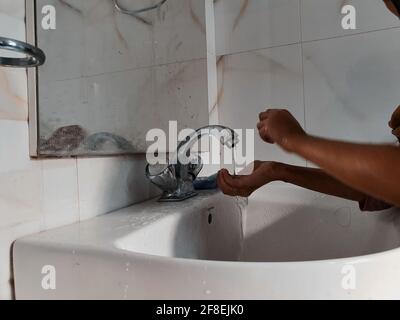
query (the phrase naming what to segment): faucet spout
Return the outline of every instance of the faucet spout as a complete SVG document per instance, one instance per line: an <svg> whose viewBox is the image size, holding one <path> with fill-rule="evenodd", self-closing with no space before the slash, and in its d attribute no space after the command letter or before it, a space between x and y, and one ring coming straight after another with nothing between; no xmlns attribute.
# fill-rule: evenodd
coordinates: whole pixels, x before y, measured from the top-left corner
<svg viewBox="0 0 400 320"><path fill-rule="evenodd" d="M178 146L176 152L170 162L164 166L157 165L153 166L149 165L146 168L146 175L150 180L154 184L164 191L162 196L159 201L167 201L172 202L181 201L197 195L194 188L193 183L203 166L203 164L200 156L191 155L191 150L194 144L204 136L211 136L218 139L225 146L232 148L238 143L238 136L236 132L228 127L217 125L212 125L198 129L191 134L183 141Z"/></svg>
<svg viewBox="0 0 400 320"><path fill-rule="evenodd" d="M190 151L194 144L199 141L202 137L207 136L213 137L217 139L221 144L233 149L238 142L238 135L234 130L222 125L208 125L210 126L203 127L196 130L183 141L178 145L177 151L173 160L176 161L173 163L183 163L182 159L190 157Z"/></svg>

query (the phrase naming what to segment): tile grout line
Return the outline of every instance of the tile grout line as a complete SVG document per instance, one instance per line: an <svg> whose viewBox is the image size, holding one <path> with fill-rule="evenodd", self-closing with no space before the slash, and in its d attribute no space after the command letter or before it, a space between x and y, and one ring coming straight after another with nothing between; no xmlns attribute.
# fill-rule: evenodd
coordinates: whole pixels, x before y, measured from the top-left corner
<svg viewBox="0 0 400 320"><path fill-rule="evenodd" d="M81 211L80 194L79 176L78 159L78 157L75 157L76 175L77 192L77 196L78 214L78 222L82 221L81 220Z"/></svg>
<svg viewBox="0 0 400 320"><path fill-rule="evenodd" d="M238 54L243 54L251 52L266 50L271 49L279 48L287 46L291 46L301 44L306 44L311 43L328 40L344 38L352 37L360 35L363 35L371 33L376 33L384 31L388 31L398 29L400 29L400 26L396 26L394 27L390 27L373 30L366 31L349 34L345 35L341 35L323 38L314 39L310 40L302 40L302 29L300 32L300 37L301 37L300 41L290 42L277 45L273 45L265 47L256 48L247 50L241 50L230 53L217 53L217 57L222 56L230 56Z"/></svg>
<svg viewBox="0 0 400 320"><path fill-rule="evenodd" d="M40 178L41 192L40 209L42 213L41 215L40 232L41 232L47 228L47 212L45 212L45 172L44 174L45 168L44 161L42 160L32 160L30 157L30 161L38 161L40 166Z"/></svg>
<svg viewBox="0 0 400 320"><path fill-rule="evenodd" d="M305 89L305 82L304 63L304 55L303 38L303 34L302 15L302 9L301 11L302 5L302 0L299 0L299 14L300 34L300 39L301 59L301 67L302 77L303 103L303 112L304 110L303 117L305 131L307 129L306 112L306 108Z"/></svg>
<svg viewBox="0 0 400 320"><path fill-rule="evenodd" d="M306 105L305 78L304 57L303 35L303 31L302 12L302 0L299 0L299 14L300 34L300 46L301 58L302 88L303 109L303 112L304 130L307 131L307 118L306 113L307 107L306 109ZM306 168L309 165L308 160L305 160Z"/></svg>
<svg viewBox="0 0 400 320"><path fill-rule="evenodd" d="M206 61L208 57L203 57L199 58L194 58L186 60L155 65L143 66L130 68L118 70L102 72L88 75L83 75L79 77L75 77L63 79L57 79L53 81L47 81L42 84L46 85L53 82L60 82L78 80L84 79L86 80L92 78L99 77L105 75L112 75L120 73L136 71L142 71L150 69L154 69L162 67L166 67L176 65L189 63L193 63L197 62Z"/></svg>

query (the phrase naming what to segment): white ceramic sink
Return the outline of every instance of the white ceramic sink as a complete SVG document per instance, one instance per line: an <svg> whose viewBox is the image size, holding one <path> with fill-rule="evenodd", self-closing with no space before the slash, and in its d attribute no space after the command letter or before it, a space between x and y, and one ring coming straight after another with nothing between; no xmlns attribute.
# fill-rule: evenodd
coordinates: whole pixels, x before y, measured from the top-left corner
<svg viewBox="0 0 400 320"><path fill-rule="evenodd" d="M400 211L392 210L377 214L362 214L353 203L277 183L251 197L248 205L216 192L204 192L198 197L179 203L159 203L153 200L84 222L30 236L16 241L14 248L14 270L17 299L295 299L400 298ZM56 289L43 288L43 279L50 274L46 266L54 267Z"/></svg>

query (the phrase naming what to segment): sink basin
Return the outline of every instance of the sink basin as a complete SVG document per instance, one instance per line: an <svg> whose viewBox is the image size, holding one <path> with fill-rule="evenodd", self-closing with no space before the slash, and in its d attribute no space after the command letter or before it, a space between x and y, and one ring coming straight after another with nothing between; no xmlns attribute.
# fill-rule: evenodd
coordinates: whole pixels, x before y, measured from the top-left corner
<svg viewBox="0 0 400 320"><path fill-rule="evenodd" d="M355 204L283 184L274 184L256 194L248 200L227 197L217 192L202 192L199 196L180 203L159 203L153 200L83 222L19 239L14 244L14 271L17 299L343 299L400 298L400 212L395 209L377 214L361 213ZM54 287L42 286L48 270L53 270Z"/></svg>

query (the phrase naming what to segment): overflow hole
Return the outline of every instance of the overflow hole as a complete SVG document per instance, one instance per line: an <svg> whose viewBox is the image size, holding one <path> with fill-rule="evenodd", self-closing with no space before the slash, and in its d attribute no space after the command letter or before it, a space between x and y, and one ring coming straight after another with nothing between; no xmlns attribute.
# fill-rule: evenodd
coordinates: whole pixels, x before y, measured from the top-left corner
<svg viewBox="0 0 400 320"><path fill-rule="evenodd" d="M208 222L211 226L213 219L213 217L211 213L208 215Z"/></svg>

